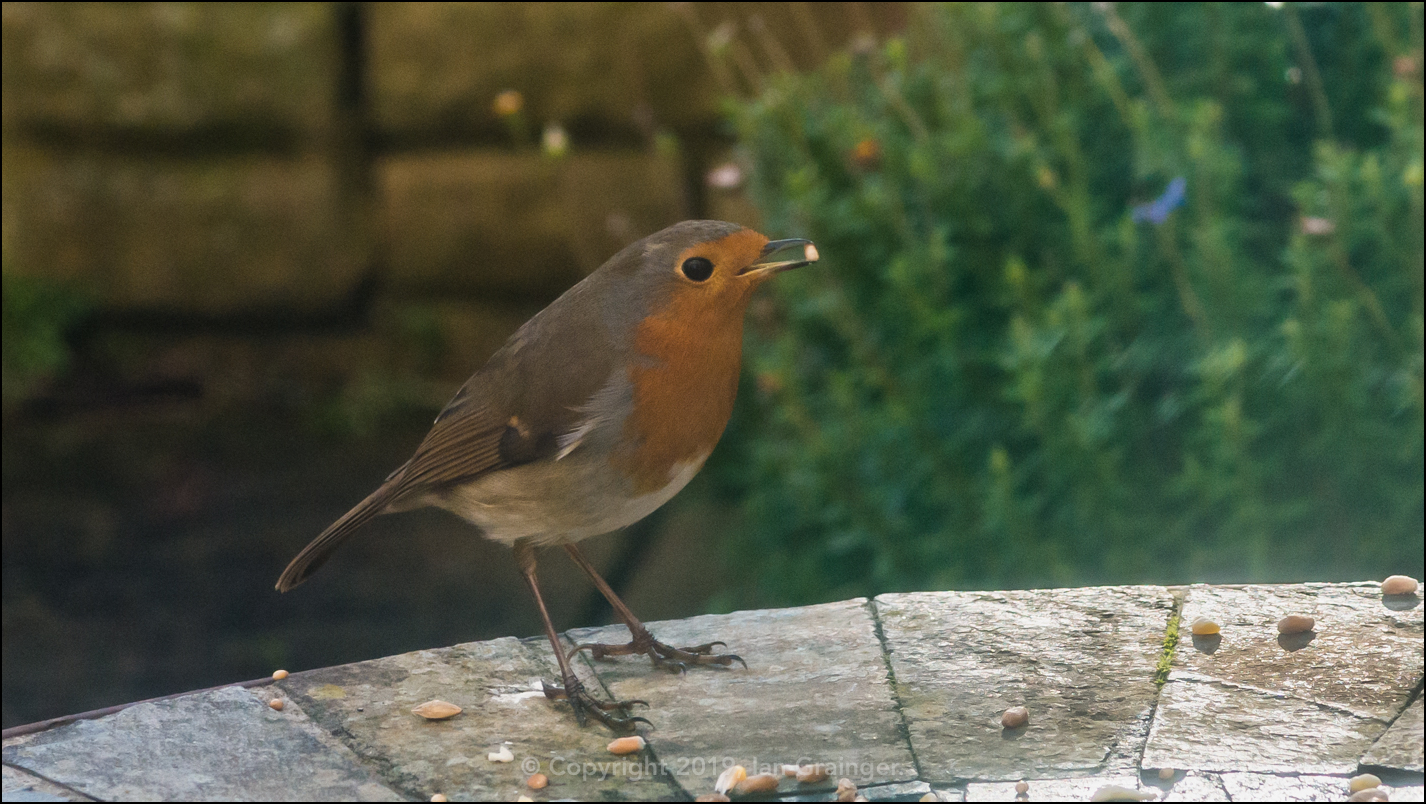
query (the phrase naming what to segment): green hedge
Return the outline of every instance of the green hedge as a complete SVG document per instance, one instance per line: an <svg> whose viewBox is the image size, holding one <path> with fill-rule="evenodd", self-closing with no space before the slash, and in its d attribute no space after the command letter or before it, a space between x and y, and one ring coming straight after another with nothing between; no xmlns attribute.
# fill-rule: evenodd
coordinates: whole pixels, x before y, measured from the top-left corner
<svg viewBox="0 0 1426 804"><path fill-rule="evenodd" d="M1262 4L965 5L918 8L905 38L834 57L817 73L773 76L759 97L734 104L733 115L770 235L812 237L823 262L778 278L749 318L743 399L712 469L743 512L730 549L742 586L719 605L796 603L896 590L1155 582L1340 580L1419 572L1423 562L1423 415L1422 4L1273 7Z"/></svg>

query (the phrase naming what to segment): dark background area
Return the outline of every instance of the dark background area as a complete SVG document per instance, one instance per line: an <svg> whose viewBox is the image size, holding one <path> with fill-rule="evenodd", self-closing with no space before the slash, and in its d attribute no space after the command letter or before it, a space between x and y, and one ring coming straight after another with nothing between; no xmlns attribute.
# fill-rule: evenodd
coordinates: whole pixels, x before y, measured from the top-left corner
<svg viewBox="0 0 1426 804"><path fill-rule="evenodd" d="M740 184L709 186L706 173L729 159L735 137L721 115L722 95L752 89L710 69L708 45L745 54L761 34L796 42L809 19L828 48L900 29L904 6L714 4L709 6L456 4L56 5L16 3L3 9L5 350L3 470L4 726L256 676L541 629L509 553L443 512L417 512L375 522L312 582L286 596L271 587L294 553L408 457L440 407L516 327L626 244L684 218L709 217L758 223ZM700 614L726 575L717 535L737 513L699 482L670 507L629 530L586 542L586 552L644 618ZM560 628L611 621L608 605L562 554L540 565L552 614ZM797 54L799 65L812 68L825 52ZM514 92L518 112L497 104L502 92Z"/></svg>

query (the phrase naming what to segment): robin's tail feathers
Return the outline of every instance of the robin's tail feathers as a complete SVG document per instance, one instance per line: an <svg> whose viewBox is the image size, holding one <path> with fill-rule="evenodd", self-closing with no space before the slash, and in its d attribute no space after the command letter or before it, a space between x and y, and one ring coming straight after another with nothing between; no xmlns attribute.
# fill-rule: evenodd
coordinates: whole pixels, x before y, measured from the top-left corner
<svg viewBox="0 0 1426 804"><path fill-rule="evenodd" d="M278 592L285 592L301 584L327 560L335 549L363 524L386 511L392 487L389 482L378 489L327 528L301 551L289 564L281 575L276 585Z"/></svg>

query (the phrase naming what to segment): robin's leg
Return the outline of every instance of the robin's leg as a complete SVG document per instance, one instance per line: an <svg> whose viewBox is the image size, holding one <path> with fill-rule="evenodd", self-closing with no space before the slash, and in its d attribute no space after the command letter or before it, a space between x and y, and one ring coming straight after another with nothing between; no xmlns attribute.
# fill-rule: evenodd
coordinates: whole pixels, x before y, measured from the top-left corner
<svg viewBox="0 0 1426 804"><path fill-rule="evenodd" d="M606 702L597 700L588 693L573 672L548 613L537 583L534 546L525 540L520 540L513 546L517 563L533 595L540 612L547 636L554 650L562 674L563 689L544 685L545 696L551 699L566 699L570 701L580 726L585 724L587 712L611 729L618 731L632 730L637 722L650 723L645 718L628 715L628 708L635 704L648 705L643 701L634 700Z"/></svg>
<svg viewBox="0 0 1426 804"><path fill-rule="evenodd" d="M655 666L673 671L684 671L688 664L707 664L728 666L736 661L748 667L741 657L731 654L713 654L713 647L727 645L717 641L697 646L676 648L657 641L582 554L574 544L565 544L565 548L573 559L586 573L609 602L617 615L631 631L632 640L624 645L586 644L577 645L571 653L589 649L593 658L598 659L608 656L639 654L647 655Z"/></svg>

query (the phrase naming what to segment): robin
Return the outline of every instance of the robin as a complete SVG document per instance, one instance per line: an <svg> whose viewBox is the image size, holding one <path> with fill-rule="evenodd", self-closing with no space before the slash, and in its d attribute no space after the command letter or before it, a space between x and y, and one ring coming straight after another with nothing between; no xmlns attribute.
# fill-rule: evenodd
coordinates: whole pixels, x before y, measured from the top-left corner
<svg viewBox="0 0 1426 804"><path fill-rule="evenodd" d="M744 313L754 290L774 274L817 261L815 245L802 239L772 241L758 232L724 221L685 221L631 244L527 322L463 385L440 414L410 460L390 474L380 487L315 538L288 565L275 586L282 593L302 584L355 530L375 516L427 506L441 507L476 525L485 537L510 546L538 608L561 671L563 688L545 687L547 697L569 700L582 726L587 712L617 731L646 719L628 715L633 701L600 701L587 692L570 668L572 654L588 648L594 658L642 653L658 667L681 672L688 664L729 666L741 657L713 652L722 642L679 648L659 643L580 552L577 542L624 527L644 518L680 491L703 466L730 418L739 381ZM536 578L536 548L561 545L607 599L632 636L627 645L581 644L565 655L544 603Z"/></svg>

